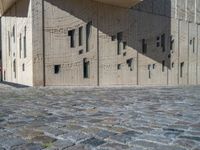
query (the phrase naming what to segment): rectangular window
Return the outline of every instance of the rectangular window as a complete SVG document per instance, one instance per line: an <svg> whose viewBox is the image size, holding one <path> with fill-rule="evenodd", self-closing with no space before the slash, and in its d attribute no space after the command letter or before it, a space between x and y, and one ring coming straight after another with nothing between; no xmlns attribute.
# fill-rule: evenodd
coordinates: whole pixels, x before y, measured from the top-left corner
<svg viewBox="0 0 200 150"><path fill-rule="evenodd" d="M19 51L20 57L21 59L22 46L22 35L20 33L19 43L19 47L20 53Z"/></svg>
<svg viewBox="0 0 200 150"><path fill-rule="evenodd" d="M151 64L149 64L148 67L148 74L149 72L148 76L149 74L149 79L151 79Z"/></svg>
<svg viewBox="0 0 200 150"><path fill-rule="evenodd" d="M184 63L183 61L180 65L180 76L182 79L183 75Z"/></svg>
<svg viewBox="0 0 200 150"><path fill-rule="evenodd" d="M125 50L127 47L127 42L123 42L123 49Z"/></svg>
<svg viewBox="0 0 200 150"><path fill-rule="evenodd" d="M27 56L27 44L26 41L27 43L26 38L26 25L24 28L24 58L28 57Z"/></svg>
<svg viewBox="0 0 200 150"><path fill-rule="evenodd" d="M165 61L163 59L162 64L162 72L166 71L165 70Z"/></svg>
<svg viewBox="0 0 200 150"><path fill-rule="evenodd" d="M92 28L92 22L91 20L88 24L87 22L86 29L86 51L87 53L90 49L90 43Z"/></svg>
<svg viewBox="0 0 200 150"><path fill-rule="evenodd" d="M195 39L194 37L192 42L193 46L193 53L195 53Z"/></svg>
<svg viewBox="0 0 200 150"><path fill-rule="evenodd" d="M117 70L120 70L121 68L121 64L118 64L117 66Z"/></svg>
<svg viewBox="0 0 200 150"><path fill-rule="evenodd" d="M75 47L75 30L70 30L69 32L68 30L68 35L70 38L70 47L73 48Z"/></svg>
<svg viewBox="0 0 200 150"><path fill-rule="evenodd" d="M15 42L15 26L13 26L13 34L12 32L13 36L13 42Z"/></svg>
<svg viewBox="0 0 200 150"><path fill-rule="evenodd" d="M133 66L133 58L127 60L127 64L130 69L130 71L132 71L134 67Z"/></svg>
<svg viewBox="0 0 200 150"><path fill-rule="evenodd" d="M82 46L83 42L83 27L79 27L79 46Z"/></svg>
<svg viewBox="0 0 200 150"><path fill-rule="evenodd" d="M54 65L54 74L59 74L60 72L61 65Z"/></svg>
<svg viewBox="0 0 200 150"><path fill-rule="evenodd" d="M90 67L90 63L85 57L83 60L83 77L85 78L89 78L89 73L90 69L89 71Z"/></svg>
<svg viewBox="0 0 200 150"><path fill-rule="evenodd" d="M22 70L24 73L25 69L25 64L22 64Z"/></svg>
<svg viewBox="0 0 200 150"><path fill-rule="evenodd" d="M165 52L165 34L162 34L161 39L161 43L162 51Z"/></svg>
<svg viewBox="0 0 200 150"><path fill-rule="evenodd" d="M122 50L121 44L122 44L123 33L122 32L118 32L120 33L117 33L117 54L120 55Z"/></svg>
<svg viewBox="0 0 200 150"><path fill-rule="evenodd" d="M174 48L174 41L173 36L170 36L170 50L173 50Z"/></svg>
<svg viewBox="0 0 200 150"><path fill-rule="evenodd" d="M142 52L143 54L147 53L147 47L146 40L144 39L142 39Z"/></svg>

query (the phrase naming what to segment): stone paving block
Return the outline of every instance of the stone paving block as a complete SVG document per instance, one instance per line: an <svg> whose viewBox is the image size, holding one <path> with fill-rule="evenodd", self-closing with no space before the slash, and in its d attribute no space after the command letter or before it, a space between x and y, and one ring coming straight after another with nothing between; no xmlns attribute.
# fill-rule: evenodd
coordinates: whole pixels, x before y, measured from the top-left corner
<svg viewBox="0 0 200 150"><path fill-rule="evenodd" d="M87 138L89 138L89 136L83 133L78 131L73 131L75 132L69 132L59 136L60 138L72 141L72 142L77 143L79 141L83 140Z"/></svg>
<svg viewBox="0 0 200 150"><path fill-rule="evenodd" d="M104 139L104 138L108 138L108 137L116 135L117 133L112 132L104 130L102 130L98 132L97 131L96 136L97 136Z"/></svg>
<svg viewBox="0 0 200 150"><path fill-rule="evenodd" d="M98 139L93 137L93 138L88 139L82 142L81 143L81 144L90 145L94 147L96 147L105 143L107 143L105 141Z"/></svg>
<svg viewBox="0 0 200 150"><path fill-rule="evenodd" d="M72 145L76 145L74 143L68 140L57 140L57 141L53 143L53 146L58 149L60 150L68 148L74 146Z"/></svg>
<svg viewBox="0 0 200 150"><path fill-rule="evenodd" d="M29 144L24 144L16 146L14 146L9 150L42 150L43 148L41 145L32 143L27 143Z"/></svg>

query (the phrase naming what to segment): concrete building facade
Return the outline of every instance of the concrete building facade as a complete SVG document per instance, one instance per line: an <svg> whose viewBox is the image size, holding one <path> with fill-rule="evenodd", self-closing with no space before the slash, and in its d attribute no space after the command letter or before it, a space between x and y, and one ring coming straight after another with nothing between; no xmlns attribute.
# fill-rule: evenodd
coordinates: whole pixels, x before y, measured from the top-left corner
<svg viewBox="0 0 200 150"><path fill-rule="evenodd" d="M200 83L200 0L145 0L141 1L133 0L113 0L105 1L114 5L107 4L102 1L96 0L18 0L7 9L3 14L1 18L2 37L3 79L5 81L34 86L55 86L59 85L78 86L104 86L127 85L195 85Z"/></svg>

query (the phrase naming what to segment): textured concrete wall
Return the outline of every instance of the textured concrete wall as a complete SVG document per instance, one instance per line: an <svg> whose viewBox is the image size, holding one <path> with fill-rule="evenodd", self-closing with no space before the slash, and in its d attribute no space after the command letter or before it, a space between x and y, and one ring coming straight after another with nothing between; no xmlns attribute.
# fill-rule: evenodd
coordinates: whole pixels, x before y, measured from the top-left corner
<svg viewBox="0 0 200 150"><path fill-rule="evenodd" d="M32 20L31 1L27 0L22 0L20 1L19 1L5 13L2 17L2 40L3 62L3 77L5 81L23 84L28 85L33 85L32 74L33 74L32 65L33 67L32 60ZM24 37L26 33L26 51L27 55L28 56L24 57ZM21 52L20 51L20 34L21 36L21 48L22 46ZM15 70L14 64L14 60L16 64L16 68ZM10 40L10 47L9 44L9 38ZM20 53L21 53L21 59L20 57ZM23 65L24 67L24 72L23 69Z"/></svg>

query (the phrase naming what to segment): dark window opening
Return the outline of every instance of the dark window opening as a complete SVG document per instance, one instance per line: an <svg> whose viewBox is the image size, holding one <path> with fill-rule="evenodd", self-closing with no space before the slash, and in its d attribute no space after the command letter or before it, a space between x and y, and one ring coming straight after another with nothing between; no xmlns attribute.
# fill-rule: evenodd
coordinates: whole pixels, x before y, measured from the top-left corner
<svg viewBox="0 0 200 150"><path fill-rule="evenodd" d="M123 56L126 56L127 53L125 52L124 51Z"/></svg>
<svg viewBox="0 0 200 150"><path fill-rule="evenodd" d="M55 74L59 74L60 72L61 65L54 65L54 72Z"/></svg>
<svg viewBox="0 0 200 150"><path fill-rule="evenodd" d="M148 67L148 74L149 72L148 76L150 80L151 78L151 64L149 64Z"/></svg>
<svg viewBox="0 0 200 150"><path fill-rule="evenodd" d="M193 53L195 53L195 39L194 37L192 41L193 47Z"/></svg>
<svg viewBox="0 0 200 150"><path fill-rule="evenodd" d="M133 69L133 58L130 59L128 59L127 62L128 66L130 69L131 72Z"/></svg>
<svg viewBox="0 0 200 150"><path fill-rule="evenodd" d="M182 79L183 75L184 63L183 61L180 65L180 76Z"/></svg>
<svg viewBox="0 0 200 150"><path fill-rule="evenodd" d="M69 32L68 30L68 35L70 38L70 47L73 48L75 47L75 30L70 30Z"/></svg>
<svg viewBox="0 0 200 150"><path fill-rule="evenodd" d="M121 68L121 64L118 64L117 66L117 70L120 70Z"/></svg>
<svg viewBox="0 0 200 150"><path fill-rule="evenodd" d="M163 59L162 64L162 72L166 71L165 70L165 61Z"/></svg>
<svg viewBox="0 0 200 150"><path fill-rule="evenodd" d="M85 78L89 78L89 73L90 69L89 71L90 67L90 63L86 58L84 59L83 60L83 77Z"/></svg>
<svg viewBox="0 0 200 150"><path fill-rule="evenodd" d="M26 26L24 29L24 58L28 57L27 56L27 52L26 54L27 50L27 46L26 41L27 43L26 38Z"/></svg>
<svg viewBox="0 0 200 150"><path fill-rule="evenodd" d="M156 64L153 64L153 69L155 69L156 68Z"/></svg>
<svg viewBox="0 0 200 150"><path fill-rule="evenodd" d="M79 55L83 54L83 50L81 50L83 49L79 50Z"/></svg>
<svg viewBox="0 0 200 150"><path fill-rule="evenodd" d="M25 64L22 64L22 71L25 71Z"/></svg>
<svg viewBox="0 0 200 150"><path fill-rule="evenodd" d="M16 78L16 60L13 61L13 66L14 78Z"/></svg>
<svg viewBox="0 0 200 150"><path fill-rule="evenodd" d="M15 26L13 26L13 42L15 42Z"/></svg>
<svg viewBox="0 0 200 150"><path fill-rule="evenodd" d="M79 46L82 46L83 42L83 27L79 27Z"/></svg>
<svg viewBox="0 0 200 150"><path fill-rule="evenodd" d="M165 52L165 34L162 34L161 39L161 43L162 51Z"/></svg>
<svg viewBox="0 0 200 150"><path fill-rule="evenodd" d="M88 24L87 22L86 29L86 51L87 53L90 49L90 42L92 27L92 22L91 20Z"/></svg>
<svg viewBox="0 0 200 150"><path fill-rule="evenodd" d="M147 44L145 39L142 39L142 52L143 54L147 53Z"/></svg>
<svg viewBox="0 0 200 150"><path fill-rule="evenodd" d="M127 47L127 42L123 42L123 49L126 49Z"/></svg>
<svg viewBox="0 0 200 150"><path fill-rule="evenodd" d="M160 42L157 42L157 45L155 46L160 47Z"/></svg>
<svg viewBox="0 0 200 150"><path fill-rule="evenodd" d="M122 51L121 46L122 42L123 34L124 33L120 32L118 33L117 34L117 54L120 55L121 53L121 49Z"/></svg>
<svg viewBox="0 0 200 150"><path fill-rule="evenodd" d="M115 41L116 39L116 35L113 35L111 38L112 41Z"/></svg>
<svg viewBox="0 0 200 150"><path fill-rule="evenodd" d="M172 62L171 67L174 68L174 62Z"/></svg>

